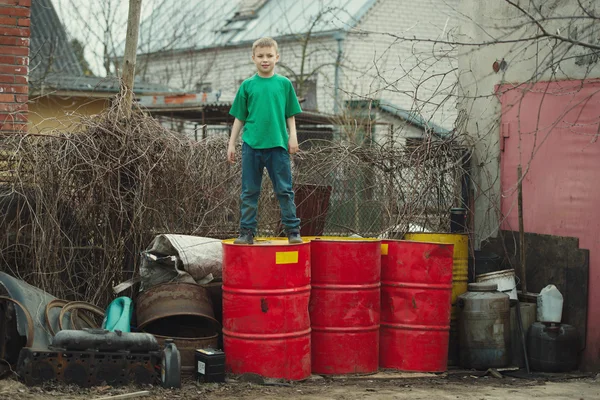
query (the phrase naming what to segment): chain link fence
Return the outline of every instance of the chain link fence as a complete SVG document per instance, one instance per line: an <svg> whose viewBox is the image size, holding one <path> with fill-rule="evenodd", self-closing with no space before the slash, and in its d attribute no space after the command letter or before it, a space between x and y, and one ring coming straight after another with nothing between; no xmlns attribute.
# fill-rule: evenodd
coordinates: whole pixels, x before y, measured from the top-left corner
<svg viewBox="0 0 600 400"><path fill-rule="evenodd" d="M139 254L158 233L174 233L223 238L235 237L238 231L241 178L240 163L230 164L226 161L227 138L223 129L198 141L166 129L156 120L137 112L125 123L116 106L100 117L84 119L79 131L7 137L0 144L0 152L3 156L3 182L0 186L0 260L4 270L60 298L83 300L105 305L112 297L112 286L138 274ZM360 144L333 138L329 140L310 139L302 145L304 150L292 157L298 212L303 221L303 234L342 236L355 234L372 237L401 235L411 224L435 231L448 230L448 209L461 203L460 184L463 174L463 151L450 140L430 139L415 147ZM279 207L266 173L259 205L259 235L278 236L281 232Z"/></svg>

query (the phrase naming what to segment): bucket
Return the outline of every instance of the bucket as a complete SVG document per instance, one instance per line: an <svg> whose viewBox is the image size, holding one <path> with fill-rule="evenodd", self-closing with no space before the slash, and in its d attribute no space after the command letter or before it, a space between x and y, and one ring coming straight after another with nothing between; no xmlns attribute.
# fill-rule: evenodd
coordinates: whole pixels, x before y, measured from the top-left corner
<svg viewBox="0 0 600 400"><path fill-rule="evenodd" d="M505 293L509 295L510 299L514 300L518 300L517 294L515 277L514 270L510 269L511 270L505 270L483 274L476 276L476 282L495 283L498 287L498 291Z"/></svg>

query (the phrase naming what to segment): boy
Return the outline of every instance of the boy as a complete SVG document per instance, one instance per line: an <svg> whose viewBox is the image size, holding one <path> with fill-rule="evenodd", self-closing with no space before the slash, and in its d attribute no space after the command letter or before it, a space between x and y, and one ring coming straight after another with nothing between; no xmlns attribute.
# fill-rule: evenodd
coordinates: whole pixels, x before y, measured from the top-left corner
<svg viewBox="0 0 600 400"><path fill-rule="evenodd" d="M239 134L243 126L241 212L240 235L233 243L238 244L252 244L257 225L257 206L261 188L263 169L267 169L280 205L282 223L285 228L289 243L303 243L299 231L300 221L296 215L289 154L298 152L298 143L294 116L302 112L291 82L287 78L274 73L275 66L279 59L277 42L270 38L261 38L252 45L252 59L257 69L257 73L244 81L240 87L230 110L230 114L235 117L227 152L229 162L235 162L235 145Z"/></svg>

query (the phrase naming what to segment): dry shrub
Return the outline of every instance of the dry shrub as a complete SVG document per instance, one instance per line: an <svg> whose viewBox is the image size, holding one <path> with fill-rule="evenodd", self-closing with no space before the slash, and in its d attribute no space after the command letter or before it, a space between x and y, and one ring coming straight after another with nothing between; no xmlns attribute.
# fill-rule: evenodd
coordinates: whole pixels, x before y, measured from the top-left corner
<svg viewBox="0 0 600 400"><path fill-rule="evenodd" d="M8 137L1 143L0 152L4 156L3 183L0 187L0 206L2 210L0 245L3 269L60 298L85 300L105 307L112 296L112 286L137 274L138 255L158 233L177 233L228 238L236 233L239 219L240 162L230 166L226 161L226 138L210 139L196 142L164 128L154 119L135 109L129 120L123 117L118 102L97 117L84 117L76 133L54 131L46 135L25 135ZM316 143L293 159L296 183L332 187L324 234L335 235L359 234L371 236L402 234L410 223L418 223L432 230L446 230L448 208L457 203L462 173L462 160L452 141L430 140L417 148L408 149L401 146L359 145L340 141ZM265 177L263 194L259 204L259 234L270 235L279 234L279 211L269 180Z"/></svg>
<svg viewBox="0 0 600 400"><path fill-rule="evenodd" d="M226 162L226 149L222 141L209 140L197 143L164 128L155 120L137 110L125 121L117 104L96 118L83 118L79 131L72 133L51 132L47 135L30 135L7 138L2 144L2 151L8 157L0 201L4 210L2 248L3 261L9 272L62 298L86 300L104 305L109 299L111 286L135 274L139 251L145 248L156 234L167 232L206 235L233 229L232 219L236 216L237 203L226 194L230 186L239 185L239 170Z"/></svg>

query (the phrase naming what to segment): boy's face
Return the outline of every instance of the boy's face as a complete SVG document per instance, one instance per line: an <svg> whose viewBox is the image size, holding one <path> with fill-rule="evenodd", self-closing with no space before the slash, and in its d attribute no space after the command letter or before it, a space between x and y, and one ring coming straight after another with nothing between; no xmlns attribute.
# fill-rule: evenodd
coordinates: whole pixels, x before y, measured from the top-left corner
<svg viewBox="0 0 600 400"><path fill-rule="evenodd" d="M264 75L269 75L273 72L275 65L279 59L279 55L275 49L276 48L272 47L256 47L252 56L252 59L256 66L259 74Z"/></svg>

